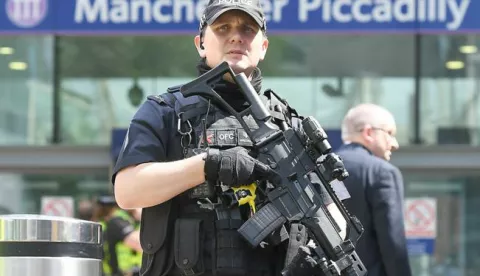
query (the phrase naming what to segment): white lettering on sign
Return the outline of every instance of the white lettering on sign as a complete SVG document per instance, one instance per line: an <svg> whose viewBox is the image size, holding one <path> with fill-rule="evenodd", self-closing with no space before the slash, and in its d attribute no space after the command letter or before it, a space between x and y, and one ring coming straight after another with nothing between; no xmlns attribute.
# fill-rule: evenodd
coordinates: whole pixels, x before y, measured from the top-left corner
<svg viewBox="0 0 480 276"><path fill-rule="evenodd" d="M298 5L298 21L302 23L309 23L313 21L346 23L373 23L396 22L404 23L415 22L422 22L445 23L447 30L456 30L461 26L472 0L300 0L296 1L282 0L262 0L261 4L264 10L266 21L281 22L284 18L284 14L287 10L294 10L293 5ZM76 23L107 23L124 24L141 22L146 23L154 22L163 24L199 21L201 17L208 0L92 0L76 0L74 19ZM219 0L219 3L232 4L253 4L252 0Z"/></svg>
<svg viewBox="0 0 480 276"><path fill-rule="evenodd" d="M218 4L245 4L250 5L252 4L252 0L219 0Z"/></svg>
<svg viewBox="0 0 480 276"><path fill-rule="evenodd" d="M147 23L151 22L164 23L193 22L200 19L205 8L209 0L200 0L198 1L188 0L96 0L92 1L88 0L76 0L74 19L76 23L96 23L96 22L121 24L142 22ZM265 17L267 21L281 22L284 8L289 4L289 0L264 0L260 2L264 9ZM253 4L252 0L220 0L219 3L232 4Z"/></svg>
<svg viewBox="0 0 480 276"><path fill-rule="evenodd" d="M299 0L298 17L300 22L305 22L309 21L311 17L317 17L317 12L322 8L322 22L328 22L335 21L340 23L359 22L361 23L398 21L403 23L408 22L446 22L447 29L452 30L458 29L463 22L471 0L388 0ZM447 22L448 18L447 13L450 13L451 20Z"/></svg>

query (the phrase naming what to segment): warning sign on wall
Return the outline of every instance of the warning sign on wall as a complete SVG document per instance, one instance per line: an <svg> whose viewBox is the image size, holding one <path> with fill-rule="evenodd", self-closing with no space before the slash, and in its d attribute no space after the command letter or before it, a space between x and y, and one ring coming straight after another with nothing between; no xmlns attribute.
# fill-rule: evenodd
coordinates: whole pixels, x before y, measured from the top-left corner
<svg viewBox="0 0 480 276"><path fill-rule="evenodd" d="M72 197L64 196L58 197L60 196L43 196L41 200L41 214L46 215L54 216L69 217L74 217L74 201Z"/></svg>
<svg viewBox="0 0 480 276"><path fill-rule="evenodd" d="M407 199L405 203L405 225L406 233L407 237L412 238L435 238L436 236L437 215L436 212L436 198L415 198L413 199Z"/></svg>
<svg viewBox="0 0 480 276"><path fill-rule="evenodd" d="M437 213L436 198L407 198L405 202L404 216L408 250L411 255L424 254L433 254L435 241L437 234Z"/></svg>

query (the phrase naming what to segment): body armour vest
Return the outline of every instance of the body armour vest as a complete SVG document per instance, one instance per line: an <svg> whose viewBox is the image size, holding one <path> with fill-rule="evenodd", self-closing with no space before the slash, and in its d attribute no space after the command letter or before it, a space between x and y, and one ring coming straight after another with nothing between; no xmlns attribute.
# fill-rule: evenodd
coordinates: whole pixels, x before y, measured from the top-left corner
<svg viewBox="0 0 480 276"><path fill-rule="evenodd" d="M241 275L258 276L275 276L283 260L278 256L284 256L283 247L270 245L263 247L252 248L241 237L237 230L247 219L254 206L239 201L236 192L231 189L210 183L204 183L162 204L144 209L142 213L141 243L144 250L141 273L147 276L200 275L237 276ZM235 117L216 107L203 98L195 97L184 98L180 92L173 90L168 93L148 98L160 104L172 107L175 111L175 132L168 143L168 160L172 161L190 157L196 153L196 149L203 147L226 149L238 146L249 148L252 144L247 134ZM251 129L258 128L252 117L244 117L245 121ZM253 183L257 185L265 185L265 183ZM246 188L246 192L255 192ZM218 193L221 188L223 193Z"/></svg>

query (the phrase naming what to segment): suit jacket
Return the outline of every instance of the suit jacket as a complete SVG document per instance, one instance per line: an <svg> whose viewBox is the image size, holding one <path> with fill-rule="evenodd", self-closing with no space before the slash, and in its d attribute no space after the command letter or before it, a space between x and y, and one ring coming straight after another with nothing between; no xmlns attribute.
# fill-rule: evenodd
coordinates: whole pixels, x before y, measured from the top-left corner
<svg viewBox="0 0 480 276"><path fill-rule="evenodd" d="M364 232L356 246L356 250L367 269L369 276L410 276L411 272L406 247L406 240L404 226L403 206L404 192L402 175L398 168L386 161L375 156L368 150L360 144L353 143L347 145L343 145L337 150L337 154L341 157L350 176L344 182L352 198L343 201L349 212L360 220L364 227Z"/></svg>

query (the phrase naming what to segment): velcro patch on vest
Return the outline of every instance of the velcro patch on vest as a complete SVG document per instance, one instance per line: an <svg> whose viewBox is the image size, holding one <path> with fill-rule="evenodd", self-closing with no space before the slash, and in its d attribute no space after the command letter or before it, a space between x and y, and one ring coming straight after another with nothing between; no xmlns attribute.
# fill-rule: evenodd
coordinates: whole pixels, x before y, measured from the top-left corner
<svg viewBox="0 0 480 276"><path fill-rule="evenodd" d="M216 132L215 136L218 146L236 146L237 144L237 131L235 130L216 130Z"/></svg>
<svg viewBox="0 0 480 276"><path fill-rule="evenodd" d="M252 146L253 144L249 137L247 133L244 129L238 129L238 141L239 145L243 145Z"/></svg>
<svg viewBox="0 0 480 276"><path fill-rule="evenodd" d="M218 129L214 130L207 130L207 134L206 136L208 145L211 146L225 147L244 146L249 147L253 145L245 130L241 129L225 129L223 130ZM201 141L202 137L199 137Z"/></svg>

